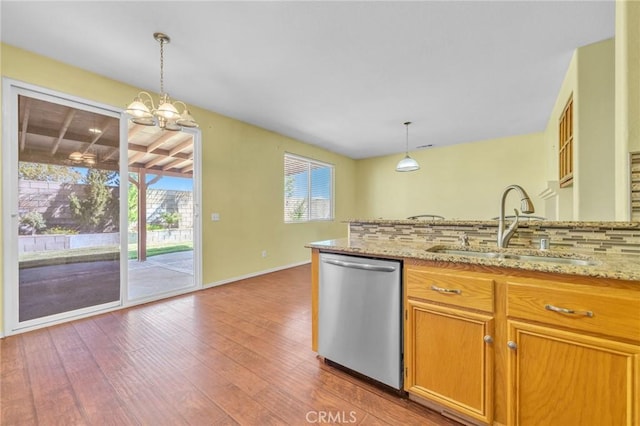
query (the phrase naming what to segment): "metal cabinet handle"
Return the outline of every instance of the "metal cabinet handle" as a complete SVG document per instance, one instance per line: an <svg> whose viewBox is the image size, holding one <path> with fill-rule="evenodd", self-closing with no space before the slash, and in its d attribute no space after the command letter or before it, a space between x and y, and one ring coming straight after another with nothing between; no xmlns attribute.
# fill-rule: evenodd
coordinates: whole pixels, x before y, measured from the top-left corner
<svg viewBox="0 0 640 426"><path fill-rule="evenodd" d="M461 290L455 289L448 289L436 286L437 285L431 285L431 290L442 293L452 294L456 294L460 295L462 292Z"/></svg>
<svg viewBox="0 0 640 426"><path fill-rule="evenodd" d="M516 350L517 349L517 345L516 342L512 341L508 341L507 344L508 348L512 350Z"/></svg>
<svg viewBox="0 0 640 426"><path fill-rule="evenodd" d="M493 343L493 340L492 336L488 335L485 335L483 338L484 342L489 344L492 343Z"/></svg>
<svg viewBox="0 0 640 426"><path fill-rule="evenodd" d="M576 311L571 309L559 307L549 304L547 304L543 307L547 310L559 313L565 314L569 314L582 315L588 317L593 317L594 315L592 311Z"/></svg>

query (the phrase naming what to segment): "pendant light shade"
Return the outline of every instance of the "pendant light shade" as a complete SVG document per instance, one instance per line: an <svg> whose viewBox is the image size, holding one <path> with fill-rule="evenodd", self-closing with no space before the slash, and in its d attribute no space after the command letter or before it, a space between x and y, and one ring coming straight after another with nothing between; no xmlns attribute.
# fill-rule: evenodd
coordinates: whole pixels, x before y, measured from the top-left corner
<svg viewBox="0 0 640 426"><path fill-rule="evenodd" d="M420 169L420 167L416 160L411 158L408 153L408 127L412 122L405 122L404 124L406 128L406 144L405 157L399 161L397 165L395 170L398 172L406 172L415 171Z"/></svg>
<svg viewBox="0 0 640 426"><path fill-rule="evenodd" d="M406 172L418 170L420 169L420 167L416 160L415 160L408 155L399 161L396 167L396 171L401 172Z"/></svg>

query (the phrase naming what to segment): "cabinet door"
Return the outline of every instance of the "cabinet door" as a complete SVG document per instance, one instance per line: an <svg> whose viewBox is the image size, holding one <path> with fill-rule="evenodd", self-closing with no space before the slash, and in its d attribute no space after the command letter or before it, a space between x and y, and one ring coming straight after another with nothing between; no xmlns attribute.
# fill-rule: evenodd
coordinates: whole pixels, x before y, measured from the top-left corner
<svg viewBox="0 0 640 426"><path fill-rule="evenodd" d="M623 425L638 425L640 361L640 346L626 344L602 338L597 338L524 322L508 321L509 348L508 379L508 408L509 424L526 426L543 425L578 425L582 426Z"/></svg>
<svg viewBox="0 0 640 426"><path fill-rule="evenodd" d="M407 370L405 389L418 396L430 400L487 423L493 422L493 349L491 341L493 333L493 320L492 316L477 314L469 311L428 304L408 299L408 309L405 356Z"/></svg>

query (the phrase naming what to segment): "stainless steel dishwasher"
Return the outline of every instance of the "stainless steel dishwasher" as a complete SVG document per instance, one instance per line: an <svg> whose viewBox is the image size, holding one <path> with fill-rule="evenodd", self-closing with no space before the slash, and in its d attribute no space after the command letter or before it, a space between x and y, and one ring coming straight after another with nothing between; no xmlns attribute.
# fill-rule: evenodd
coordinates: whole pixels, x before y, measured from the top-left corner
<svg viewBox="0 0 640 426"><path fill-rule="evenodd" d="M392 387L398 390L402 390L402 378L401 263L397 261L376 259L326 253L320 253L319 272L319 296L318 353L326 359Z"/></svg>

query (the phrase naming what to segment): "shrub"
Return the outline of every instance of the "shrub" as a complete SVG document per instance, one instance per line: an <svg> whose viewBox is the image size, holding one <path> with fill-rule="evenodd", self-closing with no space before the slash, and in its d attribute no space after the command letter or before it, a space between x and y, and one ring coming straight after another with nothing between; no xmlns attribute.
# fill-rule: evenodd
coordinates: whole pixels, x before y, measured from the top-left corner
<svg viewBox="0 0 640 426"><path fill-rule="evenodd" d="M20 218L21 233L33 234L46 228L46 223L41 213L36 211L32 211L27 213Z"/></svg>
<svg viewBox="0 0 640 426"><path fill-rule="evenodd" d="M78 231L73 229L60 227L52 227L54 228L50 228L43 232L46 234L56 234L71 235L75 235L79 233Z"/></svg>

